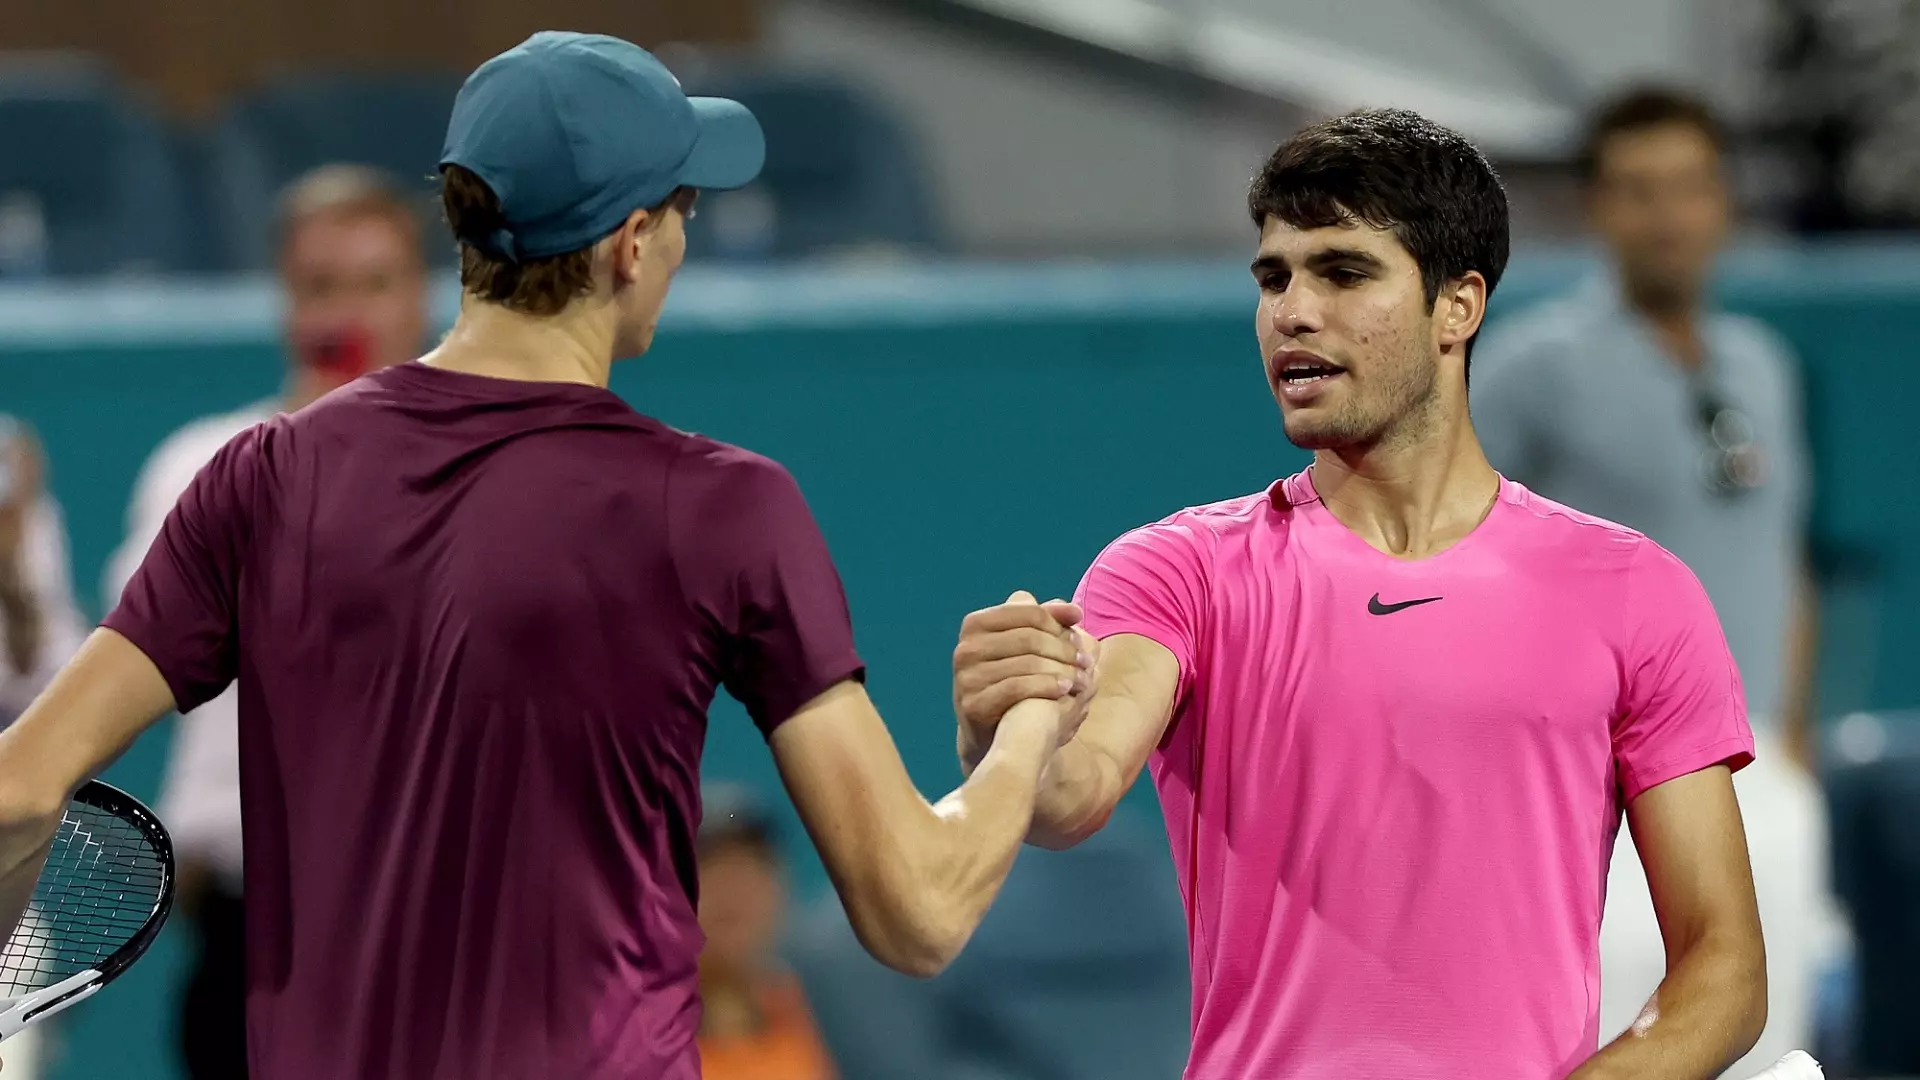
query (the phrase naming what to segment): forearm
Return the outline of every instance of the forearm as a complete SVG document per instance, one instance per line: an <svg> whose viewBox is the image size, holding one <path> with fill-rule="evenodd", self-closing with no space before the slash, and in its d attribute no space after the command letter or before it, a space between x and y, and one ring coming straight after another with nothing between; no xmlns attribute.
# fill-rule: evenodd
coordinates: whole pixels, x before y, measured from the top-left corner
<svg viewBox="0 0 1920 1080"><path fill-rule="evenodd" d="M1069 849L1099 830L1110 817L1117 799L1118 773L1108 758L1076 737L1053 754L1042 775L1033 808L1032 825L1025 840L1035 846L1055 850ZM963 773L973 776L989 746L975 743L963 726L957 749Z"/></svg>
<svg viewBox="0 0 1920 1080"><path fill-rule="evenodd" d="M891 879L849 896L849 913L864 944L880 961L904 973L925 977L938 973L957 955L984 916L1011 869L1031 822L1037 785L1058 737L1050 703L1040 702L1035 708L1014 711L965 783L933 805L916 827L884 834L900 850L879 865L893 869Z"/></svg>
<svg viewBox="0 0 1920 1080"><path fill-rule="evenodd" d="M1758 1039L1766 1020L1766 979L1764 954L1741 943L1707 941L1695 946L1673 965L1652 999L1630 1029L1573 1073L1567 1080L1710 1080L1748 1051Z"/></svg>
<svg viewBox="0 0 1920 1080"><path fill-rule="evenodd" d="M0 941L7 941L27 907L62 818L64 802L56 804L37 799L34 792L17 789L0 798Z"/></svg>
<svg viewBox="0 0 1920 1080"><path fill-rule="evenodd" d="M1057 751L1042 778L1027 842L1051 850L1065 850L1085 840L1107 824L1117 803L1123 786L1118 767L1107 755L1077 739Z"/></svg>

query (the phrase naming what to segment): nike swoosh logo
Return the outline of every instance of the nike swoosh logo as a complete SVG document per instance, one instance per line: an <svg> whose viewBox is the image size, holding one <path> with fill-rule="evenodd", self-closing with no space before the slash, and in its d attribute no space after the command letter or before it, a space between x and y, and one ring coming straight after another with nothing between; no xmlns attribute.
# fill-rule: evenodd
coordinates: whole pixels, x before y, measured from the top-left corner
<svg viewBox="0 0 1920 1080"><path fill-rule="evenodd" d="M1391 604L1383 604L1377 592L1369 599L1368 608L1370 614L1377 616L1389 615L1410 608L1439 601L1444 597L1432 597L1412 600Z"/></svg>

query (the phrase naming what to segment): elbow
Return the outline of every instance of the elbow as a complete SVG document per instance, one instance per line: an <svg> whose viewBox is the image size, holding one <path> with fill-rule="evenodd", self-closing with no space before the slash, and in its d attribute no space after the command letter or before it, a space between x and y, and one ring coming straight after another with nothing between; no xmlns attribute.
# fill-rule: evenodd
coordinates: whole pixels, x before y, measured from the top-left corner
<svg viewBox="0 0 1920 1080"><path fill-rule="evenodd" d="M863 910L856 906L848 912L857 937L868 953L888 968L916 979L929 979L942 973L964 948L979 920L949 906L926 901L917 903L875 904Z"/></svg>
<svg viewBox="0 0 1920 1080"><path fill-rule="evenodd" d="M1027 843L1031 846L1054 852L1066 851L1085 841L1097 832L1105 821L1101 821L1087 826L1065 829L1055 829L1043 828L1037 824L1027 839Z"/></svg>
<svg viewBox="0 0 1920 1080"><path fill-rule="evenodd" d="M1708 955L1718 960L1720 975L1714 982L1713 999L1721 1003L1718 1026L1728 1037L1728 1062L1736 1061L1752 1050L1764 1032L1768 1017L1768 984L1764 944L1756 927L1751 935L1744 934L1736 941L1727 941Z"/></svg>
<svg viewBox="0 0 1920 1080"><path fill-rule="evenodd" d="M915 979L928 980L942 974L958 955L960 948L934 944L928 944L916 949L901 952L881 961L892 970Z"/></svg>
<svg viewBox="0 0 1920 1080"><path fill-rule="evenodd" d="M1756 1046L1765 1030L1768 1016L1768 1008L1764 989L1747 1010L1745 1027L1743 1033L1746 1049L1743 1054Z"/></svg>
<svg viewBox="0 0 1920 1080"><path fill-rule="evenodd" d="M1757 1044L1765 1030L1768 1017L1768 986L1764 950L1762 946L1753 951L1757 954L1745 966L1745 976L1742 981L1744 993L1738 995L1740 1010L1734 1019L1738 1033L1739 1056L1743 1056Z"/></svg>
<svg viewBox="0 0 1920 1080"><path fill-rule="evenodd" d="M1099 832L1110 820L1115 808L1112 803L1103 802L1090 813L1073 820L1049 822L1036 815L1033 825L1027 837L1027 843L1032 846L1056 852L1071 849Z"/></svg>

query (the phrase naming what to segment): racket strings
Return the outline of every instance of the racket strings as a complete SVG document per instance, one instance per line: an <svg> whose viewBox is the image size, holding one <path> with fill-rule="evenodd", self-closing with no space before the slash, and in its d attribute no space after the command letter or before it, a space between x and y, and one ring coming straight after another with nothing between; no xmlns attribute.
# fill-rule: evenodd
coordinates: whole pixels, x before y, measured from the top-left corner
<svg viewBox="0 0 1920 1080"><path fill-rule="evenodd" d="M140 933L161 898L167 878L165 859L141 829L108 811L79 803L70 803L25 915L0 953L0 998L20 996L99 965Z"/></svg>

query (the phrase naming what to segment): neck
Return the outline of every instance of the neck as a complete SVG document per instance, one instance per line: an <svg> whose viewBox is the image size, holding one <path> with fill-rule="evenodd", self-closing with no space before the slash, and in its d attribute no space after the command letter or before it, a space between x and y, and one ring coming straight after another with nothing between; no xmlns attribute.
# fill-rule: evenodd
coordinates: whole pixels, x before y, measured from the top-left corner
<svg viewBox="0 0 1920 1080"><path fill-rule="evenodd" d="M289 413L297 412L351 381L327 374L303 366L293 369L283 386L281 406L283 411Z"/></svg>
<svg viewBox="0 0 1920 1080"><path fill-rule="evenodd" d="M1698 367L1703 357L1703 349L1697 332L1699 301L1698 290L1660 289L1624 281L1622 291L1632 309L1646 320L1673 360L1685 368Z"/></svg>
<svg viewBox="0 0 1920 1080"><path fill-rule="evenodd" d="M333 380L325 379L310 370L300 369L291 374L283 390L282 408L285 413L293 413L305 408L338 386Z"/></svg>
<svg viewBox="0 0 1920 1080"><path fill-rule="evenodd" d="M563 382L605 387L609 384L614 348L611 313L603 302L592 299L577 303L560 315L547 317L526 315L470 298L463 300L462 309L454 325L440 345L422 358L422 362L449 370L490 377L535 382Z"/></svg>
<svg viewBox="0 0 1920 1080"><path fill-rule="evenodd" d="M1439 553L1465 537L1486 517L1498 492L1499 479L1480 448L1463 402L1440 402L1431 429L1420 437L1402 441L1386 440L1371 447L1317 451L1313 467L1314 487L1324 504L1337 520L1383 553L1412 560Z"/></svg>

